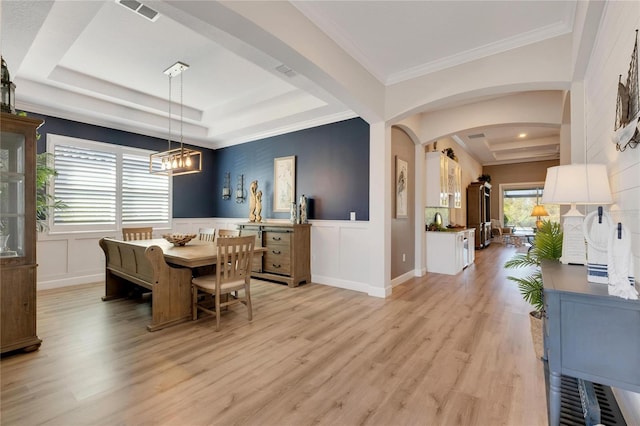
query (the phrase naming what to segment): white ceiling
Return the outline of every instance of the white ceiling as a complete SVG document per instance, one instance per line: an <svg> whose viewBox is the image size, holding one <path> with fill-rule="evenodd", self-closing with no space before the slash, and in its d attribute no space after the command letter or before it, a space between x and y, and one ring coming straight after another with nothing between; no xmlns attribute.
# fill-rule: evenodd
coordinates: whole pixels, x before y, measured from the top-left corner
<svg viewBox="0 0 640 426"><path fill-rule="evenodd" d="M166 138L168 126L168 77L162 72L178 60L191 65L183 74L184 141L213 149L360 115L316 74L298 72L282 73L277 67L296 64L296 56L280 48L279 61L259 48L255 37L270 38L270 32L247 19L236 18L237 8L252 6L220 2L193 2L147 1L143 3L161 13L153 23L111 0L76 1L4 0L0 3L2 18L2 52L16 85L17 107L26 110ZM577 1L566 1L314 1L292 2L293 6L336 43L375 78L384 87L571 32ZM495 126L484 129L462 129L454 135L482 164L558 158L559 126L540 125L534 126ZM180 76L173 83L173 132L179 129ZM468 139L469 135L483 133L483 138ZM522 140L516 136L523 132L529 135Z"/></svg>

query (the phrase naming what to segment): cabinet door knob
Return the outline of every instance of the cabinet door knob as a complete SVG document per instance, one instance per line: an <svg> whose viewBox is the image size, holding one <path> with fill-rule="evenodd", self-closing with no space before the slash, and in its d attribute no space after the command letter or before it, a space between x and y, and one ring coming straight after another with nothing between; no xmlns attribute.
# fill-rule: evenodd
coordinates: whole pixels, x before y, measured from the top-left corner
<svg viewBox="0 0 640 426"><path fill-rule="evenodd" d="M275 241L280 241L281 239L281 237L273 237L271 238Z"/></svg>
<svg viewBox="0 0 640 426"><path fill-rule="evenodd" d="M275 268L279 268L282 266L280 264L276 265L277 264L273 264L271 265Z"/></svg>
<svg viewBox="0 0 640 426"><path fill-rule="evenodd" d="M277 250L272 250L272 253L275 254L281 254L281 251Z"/></svg>

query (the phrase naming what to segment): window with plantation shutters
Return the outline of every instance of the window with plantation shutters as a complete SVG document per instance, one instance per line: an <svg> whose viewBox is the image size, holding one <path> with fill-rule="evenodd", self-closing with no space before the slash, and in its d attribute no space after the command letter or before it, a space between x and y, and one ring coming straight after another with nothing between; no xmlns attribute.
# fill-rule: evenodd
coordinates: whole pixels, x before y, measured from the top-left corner
<svg viewBox="0 0 640 426"><path fill-rule="evenodd" d="M53 215L54 225L102 225L116 225L117 205L116 201L117 191L116 154L111 152L105 152L68 145L58 144L54 146L54 167L58 174L55 178L54 187L54 197L60 200L65 204L66 208L55 211Z"/></svg>
<svg viewBox="0 0 640 426"><path fill-rule="evenodd" d="M122 223L126 225L153 223L169 223L169 179L165 176L149 173L149 154L142 156L123 153L122 160Z"/></svg>
<svg viewBox="0 0 640 426"><path fill-rule="evenodd" d="M158 227L170 227L171 180L166 176L149 174L149 155L151 151L49 134L47 141L47 150L54 155L54 167L58 173L49 189L51 195L65 204L65 208L53 211L50 217L50 231L55 232L86 231L110 231L117 230L124 226L138 225Z"/></svg>

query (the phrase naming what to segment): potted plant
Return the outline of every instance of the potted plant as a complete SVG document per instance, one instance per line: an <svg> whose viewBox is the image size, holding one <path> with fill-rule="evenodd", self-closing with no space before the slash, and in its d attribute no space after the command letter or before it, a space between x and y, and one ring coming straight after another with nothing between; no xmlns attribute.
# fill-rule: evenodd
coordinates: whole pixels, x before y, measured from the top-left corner
<svg viewBox="0 0 640 426"><path fill-rule="evenodd" d="M57 175L57 171L51 166L52 154L44 152L37 155L36 162L36 216L37 220L36 225L38 233L47 230L48 226L47 220L51 209L61 209L67 206L62 201L57 199L47 192L47 184Z"/></svg>
<svg viewBox="0 0 640 426"><path fill-rule="evenodd" d="M444 154L448 157L455 161L457 161L457 158L453 149L454 148L446 148L441 152Z"/></svg>
<svg viewBox="0 0 640 426"><path fill-rule="evenodd" d="M48 228L48 224L47 220L51 209L62 209L67 206L60 200L56 200L55 197L48 193L47 186L50 182L52 178L56 176L57 172L51 165L53 157L50 153L44 152L37 155L36 160L36 226L37 232L45 232ZM24 111L19 111L16 115L26 117L28 114ZM41 135L36 129L36 141L40 140Z"/></svg>
<svg viewBox="0 0 640 426"><path fill-rule="evenodd" d="M488 174L483 174L478 177L478 181L484 183L484 182L489 183L491 183L491 176Z"/></svg>
<svg viewBox="0 0 640 426"><path fill-rule="evenodd" d="M534 348L538 357L543 357L542 332L542 317L544 312L543 289L542 273L540 267L542 260L547 259L558 261L561 256L563 235L559 223L545 220L537 233L533 243L533 247L526 253L519 253L505 263L504 267L508 269L523 268L533 268L533 272L523 277L519 276L507 276L509 280L516 282L524 300L531 304L534 309L530 314L532 336L534 343Z"/></svg>

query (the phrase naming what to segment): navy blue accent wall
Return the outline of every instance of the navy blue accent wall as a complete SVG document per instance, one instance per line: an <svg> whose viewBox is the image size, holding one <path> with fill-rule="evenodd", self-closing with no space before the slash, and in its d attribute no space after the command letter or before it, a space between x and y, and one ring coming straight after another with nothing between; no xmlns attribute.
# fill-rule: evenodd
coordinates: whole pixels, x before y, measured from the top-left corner
<svg viewBox="0 0 640 426"><path fill-rule="evenodd" d="M350 211L355 211L358 220L369 220L369 125L360 118L352 119L221 149L215 151L196 147L203 152L203 173L173 177L173 218L215 217L248 218L248 200L241 204L236 203L234 196L229 200L222 200L222 188L226 171L231 173L232 194L235 194L238 175L244 174L244 185L247 196L250 182L257 179L263 194L262 218L289 218L289 213L273 213L273 176L274 158L296 155L296 201L302 193L308 197L309 219L336 220L348 220ZM46 150L46 134L48 133L157 151L167 150L167 140L58 118L29 113L46 121L38 131L43 135L38 143L38 153Z"/></svg>
<svg viewBox="0 0 640 426"><path fill-rule="evenodd" d="M179 218L200 217L210 217L214 216L215 201L212 189L215 183L215 170L212 166L215 162L215 152L211 150L193 147L202 151L203 155L203 173L173 177L173 217ZM38 153L46 151L46 134L49 133L107 143L157 151L167 150L168 145L166 140L108 128L47 116L29 113L29 117L42 118L45 122L38 130L42 136L38 142ZM178 147L174 143L173 148Z"/></svg>
<svg viewBox="0 0 640 426"><path fill-rule="evenodd" d="M352 119L216 150L216 200L214 212L215 217L248 217L248 202L241 204L236 203L233 196L230 200L222 200L221 196L225 173L231 172L232 195L236 192L238 175L244 174L246 192L252 180L258 180L258 189L263 191L263 206L262 215L264 219L289 217L289 213L273 212L273 180L274 158L296 155L296 201L303 194L308 197L309 219L338 220L349 220L349 212L354 211L358 220L369 220L369 125L360 118Z"/></svg>

